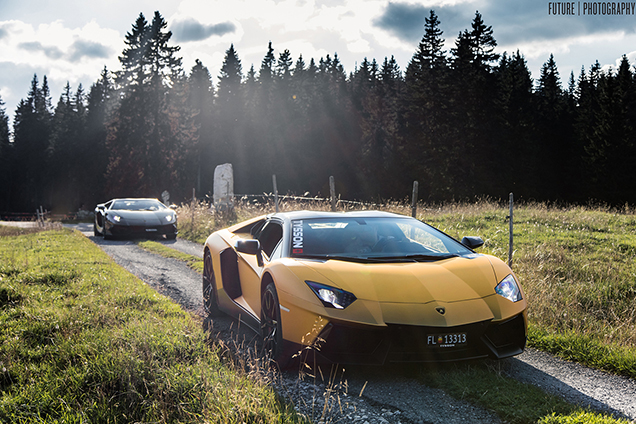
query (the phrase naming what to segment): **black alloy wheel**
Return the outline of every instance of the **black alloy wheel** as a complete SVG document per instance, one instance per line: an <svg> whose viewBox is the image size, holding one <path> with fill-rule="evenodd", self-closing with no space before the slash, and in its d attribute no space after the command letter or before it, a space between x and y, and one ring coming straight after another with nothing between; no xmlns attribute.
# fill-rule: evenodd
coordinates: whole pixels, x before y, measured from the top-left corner
<svg viewBox="0 0 636 424"><path fill-rule="evenodd" d="M282 369L287 363L287 359L282 356L283 347L282 328L280 318L280 306L276 289L274 283L269 283L262 294L261 305L261 324L262 348L262 353L264 357L270 360L276 361Z"/></svg>
<svg viewBox="0 0 636 424"><path fill-rule="evenodd" d="M203 283L203 304L205 313L209 316L217 316L222 315L218 305L218 298L216 288L216 284L212 261L211 253L206 250L204 258Z"/></svg>

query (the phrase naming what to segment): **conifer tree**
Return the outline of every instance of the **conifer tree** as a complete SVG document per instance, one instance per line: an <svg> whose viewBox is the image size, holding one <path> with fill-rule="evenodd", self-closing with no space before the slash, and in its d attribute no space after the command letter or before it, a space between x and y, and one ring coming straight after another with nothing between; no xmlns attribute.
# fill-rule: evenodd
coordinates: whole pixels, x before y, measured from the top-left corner
<svg viewBox="0 0 636 424"><path fill-rule="evenodd" d="M403 160L410 172L409 180L419 180L421 189L430 199L439 199L446 195L449 189L455 185L454 180L456 173L453 169L455 143L454 138L453 98L450 85L448 60L443 49L444 42L441 24L435 12L431 9L429 17L425 18L424 34L405 72L404 116L402 145L399 150Z"/></svg>
<svg viewBox="0 0 636 424"><path fill-rule="evenodd" d="M85 100L81 84L74 95L71 91L70 83L67 83L54 111L51 139L49 146L49 170L51 181L51 205L54 211L61 213L74 212L83 204L80 199L83 171L85 164L85 154L84 145L86 117Z"/></svg>
<svg viewBox="0 0 636 424"><path fill-rule="evenodd" d="M218 115L219 130L218 137L218 150L216 164L233 163L235 170L247 166L246 157L246 149L243 130L245 121L245 97L242 83L243 77L241 61L232 43L225 53L225 58L218 77L217 95L216 100ZM239 173L235 171L235 188L239 188L243 182Z"/></svg>
<svg viewBox="0 0 636 424"><path fill-rule="evenodd" d="M632 163L636 158L636 148L633 130L635 104L633 76L627 59L624 55L615 76L612 71L603 72L598 61L593 65L587 75L582 75L579 82L580 93L577 124L577 133L582 144L584 155L584 165L588 196L597 199L602 199L612 204L620 204L626 200L636 198L636 192L631 183L636 176Z"/></svg>
<svg viewBox="0 0 636 424"><path fill-rule="evenodd" d="M498 59L498 54L493 52L497 44L494 38L492 27L484 24L481 14L477 11L471 25L471 31L465 30L458 35L453 52L451 77L453 82L452 106L454 134L450 138L449 145L451 150L449 156L453 158L454 181L451 186L457 191L463 191L459 197L469 196L476 192L492 195L497 195L491 191L497 189L490 183L496 179L495 173L497 168L496 158L496 147L492 142L492 131L496 126L496 78L492 62Z"/></svg>
<svg viewBox="0 0 636 424"><path fill-rule="evenodd" d="M104 66L99 78L90 88L87 97L86 128L86 133L83 143L85 154L83 175L81 179L84 183L81 197L87 210L91 210L91 205L103 202L107 195L105 189L105 178L110 156L106 148L107 124L110 120L112 110L115 106L114 89L111 73Z"/></svg>
<svg viewBox="0 0 636 424"><path fill-rule="evenodd" d="M109 190L112 196L130 195L158 197L163 190L173 191L181 188L180 180L184 178L184 157L193 132L192 113L188 107L185 92L185 77L181 68L181 58L175 56L180 47L170 45L171 31L166 31L167 23L159 12L155 12L152 22L148 24L143 15L139 15L131 31L126 36L126 48L120 58L122 70L117 73L116 83L122 98L119 107L115 110L109 125L108 146L110 157L108 172Z"/></svg>
<svg viewBox="0 0 636 424"><path fill-rule="evenodd" d="M553 55L551 54L548 60L543 66L536 90L537 106L537 116L536 121L539 128L535 141L535 147L540 165L537 170L538 180L536 184L537 189L545 198L556 199L565 197L572 188L570 184L576 180L573 162L572 116L568 108L567 95L562 86L557 66ZM560 181L559 185L553 182Z"/></svg>
<svg viewBox="0 0 636 424"><path fill-rule="evenodd" d="M492 140L498 145L494 150L497 155L496 162L503 164L515 163L515 172L509 172L509 167L501 166L496 180L498 187L494 189L504 193L513 189L535 198L540 197L534 189L536 170L540 159L534 149L535 127L535 111L533 95L533 82L524 57L518 51L510 57L504 52L495 71L497 78L497 95L495 101L497 124L497 131L493 131Z"/></svg>
<svg viewBox="0 0 636 424"><path fill-rule="evenodd" d="M0 181L5 182L0 185L0 211L9 211L11 203L11 191L10 189L13 183L13 179L10 170L10 166L12 159L13 147L10 142L9 118L4 107L5 103L0 96Z"/></svg>
<svg viewBox="0 0 636 424"><path fill-rule="evenodd" d="M214 136L216 132L216 121L214 99L215 91L208 68L197 58L188 78L188 86L189 104L194 114L193 122L197 132L194 138L196 142L193 146L192 153L188 159L189 168L197 170L196 193L212 192L213 167L207 165L214 162L216 140Z"/></svg>
<svg viewBox="0 0 636 424"><path fill-rule="evenodd" d="M51 124L52 118L50 94L46 75L41 86L35 74L27 98L20 101L16 110L13 123L15 160L11 163L11 172L15 182L13 186L12 204L15 209L21 211L33 211L40 206L48 207L48 189L50 180L47 169L47 160L48 150L51 134Z"/></svg>
<svg viewBox="0 0 636 424"><path fill-rule="evenodd" d="M374 59L370 64L365 60L360 69L361 86L360 111L360 158L358 172L363 176L362 183L362 189L366 196L374 198L384 198L392 196L391 191L397 181L401 181L397 167L396 149L399 144L399 117L398 100L402 94L402 88L403 82L400 71L393 56L391 59L385 58L383 65L379 70Z"/></svg>

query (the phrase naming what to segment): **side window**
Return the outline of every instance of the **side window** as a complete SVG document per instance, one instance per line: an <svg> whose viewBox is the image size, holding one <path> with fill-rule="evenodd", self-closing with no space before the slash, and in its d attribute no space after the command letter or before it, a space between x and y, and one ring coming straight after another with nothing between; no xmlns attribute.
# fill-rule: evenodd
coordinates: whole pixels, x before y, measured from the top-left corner
<svg viewBox="0 0 636 424"><path fill-rule="evenodd" d="M281 239L283 234L282 227L278 222L269 221L265 226L257 237L260 242L263 252L270 258L273 251Z"/></svg>

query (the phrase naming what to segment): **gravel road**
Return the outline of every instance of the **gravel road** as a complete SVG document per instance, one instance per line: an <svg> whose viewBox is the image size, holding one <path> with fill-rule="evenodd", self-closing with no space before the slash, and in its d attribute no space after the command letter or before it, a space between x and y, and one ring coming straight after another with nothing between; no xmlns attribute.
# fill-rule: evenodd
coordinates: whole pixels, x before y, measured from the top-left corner
<svg viewBox="0 0 636 424"><path fill-rule="evenodd" d="M463 401L452 398L440 390L423 385L414 366L389 365L385 367L355 367L324 369L317 376L289 371L282 373L275 382L281 395L292 401L298 410L318 423L339 422L369 423L500 423L499 418L485 410ZM502 371L520 381L536 385L546 391L561 396L568 401L631 420L636 420L636 381L612 375L558 359L545 353L529 349L521 355L499 362ZM179 261L168 259L143 251L132 241L118 240L112 241L93 236L92 225L81 224L70 226L80 231L98 245L120 265L163 294L171 298L186 310L204 316L201 301L201 276ZM253 333L229 317L221 317L214 320L211 331L228 344L253 345L256 338ZM202 246L178 239L174 241L160 241L171 248L202 257Z"/></svg>

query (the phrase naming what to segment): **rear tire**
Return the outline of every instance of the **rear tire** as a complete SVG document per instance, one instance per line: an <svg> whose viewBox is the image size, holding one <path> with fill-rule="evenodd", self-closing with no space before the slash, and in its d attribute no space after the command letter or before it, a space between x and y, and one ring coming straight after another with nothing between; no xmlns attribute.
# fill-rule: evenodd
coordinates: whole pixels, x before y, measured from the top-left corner
<svg viewBox="0 0 636 424"><path fill-rule="evenodd" d="M222 313L218 305L218 297L214 272L212 261L211 253L206 250L204 258L203 283L203 304L205 312L208 316L220 316Z"/></svg>

